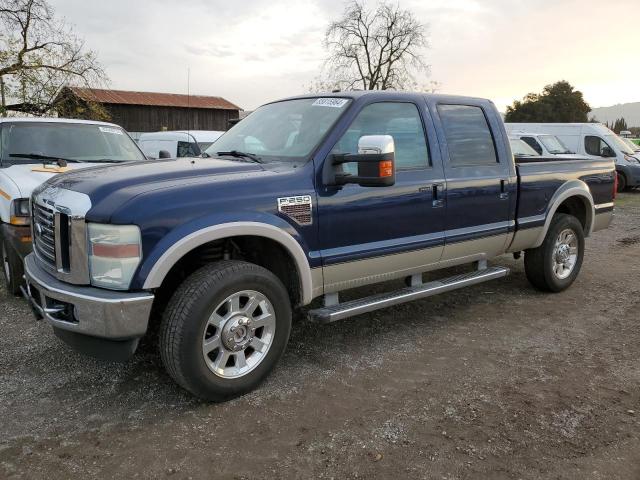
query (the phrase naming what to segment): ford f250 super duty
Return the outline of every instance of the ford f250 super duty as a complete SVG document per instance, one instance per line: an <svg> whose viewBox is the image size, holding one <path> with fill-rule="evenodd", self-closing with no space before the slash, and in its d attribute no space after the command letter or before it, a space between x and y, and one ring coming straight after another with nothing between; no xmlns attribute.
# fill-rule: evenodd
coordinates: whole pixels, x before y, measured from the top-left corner
<svg viewBox="0 0 640 480"><path fill-rule="evenodd" d="M356 92L296 97L263 105L228 131L200 157L90 168L53 178L34 192L31 200L34 251L24 262L29 297L36 313L51 324L58 336L82 352L122 360L135 352L140 338L155 331L164 366L177 383L197 396L220 401L251 390L272 370L288 342L294 308L305 306L322 296L307 313L312 321L326 323L504 276L509 270L486 262L505 253L524 256L526 276L536 288L556 293L572 285L582 265L586 235L609 226L614 208L615 170L612 160L568 160L515 164L500 115L491 101L464 97L386 92ZM342 302L339 293L354 287L404 278L407 286L383 294ZM424 283L422 273L468 263L468 272Z"/></svg>

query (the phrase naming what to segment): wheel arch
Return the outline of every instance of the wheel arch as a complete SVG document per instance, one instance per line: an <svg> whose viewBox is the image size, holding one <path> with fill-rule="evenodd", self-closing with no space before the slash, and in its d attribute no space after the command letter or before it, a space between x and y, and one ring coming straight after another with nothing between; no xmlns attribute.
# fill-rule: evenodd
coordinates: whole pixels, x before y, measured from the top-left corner
<svg viewBox="0 0 640 480"><path fill-rule="evenodd" d="M239 237L252 237L261 238L278 244L290 257L296 269L300 295L299 302L304 305L310 303L313 297L314 285L312 272L305 253L299 242L291 235L279 227L264 223L248 221L244 222L233 222L211 226L199 229L182 238L170 246L158 259L151 268L143 284L143 288L149 290L159 288L174 266L189 254L199 247L217 241Z"/></svg>
<svg viewBox="0 0 640 480"><path fill-rule="evenodd" d="M546 216L544 225L532 248L539 247L543 242L546 236L553 218L556 213L567 213L576 217L581 223L584 229L585 237L588 237L592 232L595 215L594 201L588 186L586 183L580 180L574 180L565 183L557 190L549 202L549 206Z"/></svg>

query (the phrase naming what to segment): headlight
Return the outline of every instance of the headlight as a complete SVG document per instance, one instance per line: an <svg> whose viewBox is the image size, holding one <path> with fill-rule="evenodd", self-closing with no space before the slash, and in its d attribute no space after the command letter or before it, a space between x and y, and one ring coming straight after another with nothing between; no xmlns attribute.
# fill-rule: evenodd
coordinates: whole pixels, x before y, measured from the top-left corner
<svg viewBox="0 0 640 480"><path fill-rule="evenodd" d="M30 215L29 198L20 198L12 201L10 223L13 225L30 225Z"/></svg>
<svg viewBox="0 0 640 480"><path fill-rule="evenodd" d="M138 227L130 225L126 226L88 223L89 263L92 285L105 288L119 290L126 290L129 286L134 273L140 262L142 255L140 231Z"/></svg>

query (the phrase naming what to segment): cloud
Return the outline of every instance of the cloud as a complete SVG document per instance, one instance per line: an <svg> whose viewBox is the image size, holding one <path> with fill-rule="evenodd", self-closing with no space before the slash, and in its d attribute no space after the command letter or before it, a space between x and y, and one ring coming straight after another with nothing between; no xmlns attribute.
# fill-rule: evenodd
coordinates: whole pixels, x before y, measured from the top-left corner
<svg viewBox="0 0 640 480"><path fill-rule="evenodd" d="M200 94L220 95L248 109L275 98L299 93L317 76L325 55L322 42L327 23L342 13L345 3L341 0L181 0L112 0L105 2L78 0L51 0L58 13L75 25L77 31L98 54L112 80L113 88L175 92L186 92L187 68L191 70L191 91ZM513 100L560 79L566 79L582 90L593 106L640 100L636 79L640 77L640 67L631 62L631 49L637 42L637 20L633 14L638 0L561 0L400 0L401 6L412 10L429 29L431 47L424 52L432 71L431 78L425 77L423 85L432 79L442 83L443 92L489 97L502 108Z"/></svg>

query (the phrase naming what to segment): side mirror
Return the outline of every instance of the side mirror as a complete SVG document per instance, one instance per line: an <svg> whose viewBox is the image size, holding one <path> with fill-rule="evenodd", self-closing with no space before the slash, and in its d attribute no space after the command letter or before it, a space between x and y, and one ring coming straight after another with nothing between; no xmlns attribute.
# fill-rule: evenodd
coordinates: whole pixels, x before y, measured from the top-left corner
<svg viewBox="0 0 640 480"><path fill-rule="evenodd" d="M158 158L161 159L167 159L172 158L171 154L169 151L165 150L161 150L160 149Z"/></svg>
<svg viewBox="0 0 640 480"><path fill-rule="evenodd" d="M335 172L335 185L342 185L351 183L371 187L380 187L391 186L395 184L395 147L393 137L388 135L361 136L358 143L358 154L338 154L332 155L331 159L333 166L340 166L346 163L358 163L358 175L354 176L341 171Z"/></svg>

